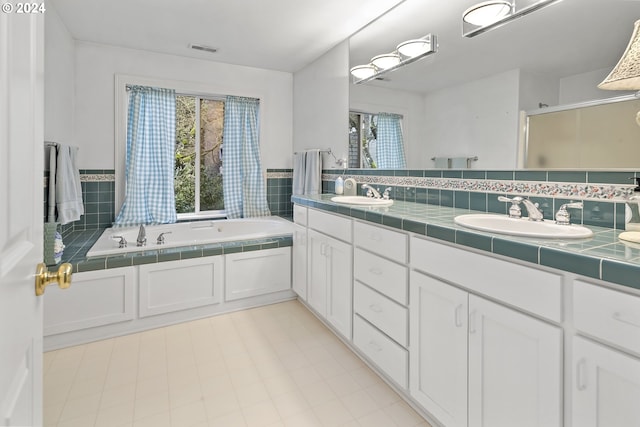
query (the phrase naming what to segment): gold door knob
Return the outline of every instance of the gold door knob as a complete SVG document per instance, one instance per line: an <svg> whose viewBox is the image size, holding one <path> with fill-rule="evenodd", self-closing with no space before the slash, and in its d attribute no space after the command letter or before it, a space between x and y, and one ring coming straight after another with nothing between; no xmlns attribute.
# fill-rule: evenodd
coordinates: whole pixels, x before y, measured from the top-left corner
<svg viewBox="0 0 640 427"><path fill-rule="evenodd" d="M43 295L46 286L56 281L61 289L65 289L69 288L71 284L72 272L73 269L71 263L64 263L60 265L57 272L48 272L45 263L40 263L37 267L35 282L35 291L37 296Z"/></svg>

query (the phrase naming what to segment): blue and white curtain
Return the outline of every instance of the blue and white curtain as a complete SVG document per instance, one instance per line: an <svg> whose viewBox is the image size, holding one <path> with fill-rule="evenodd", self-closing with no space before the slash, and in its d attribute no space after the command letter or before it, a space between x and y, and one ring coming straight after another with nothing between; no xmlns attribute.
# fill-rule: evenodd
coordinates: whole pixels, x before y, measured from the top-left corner
<svg viewBox="0 0 640 427"><path fill-rule="evenodd" d="M223 156L223 190L225 209L228 218L254 217L271 215L267 203L265 186L260 159L258 128L259 99L230 96L226 96L225 106L223 138L224 145Z"/></svg>
<svg viewBox="0 0 640 427"><path fill-rule="evenodd" d="M175 91L170 89L135 86L129 86L129 97L124 202L115 222L115 226L128 226L142 224L176 223L174 184L175 111Z"/></svg>
<svg viewBox="0 0 640 427"><path fill-rule="evenodd" d="M401 122L402 116L396 114L386 113L379 113L377 123L376 155L378 168L382 168L401 169L406 168L406 163L404 149L402 129Z"/></svg>

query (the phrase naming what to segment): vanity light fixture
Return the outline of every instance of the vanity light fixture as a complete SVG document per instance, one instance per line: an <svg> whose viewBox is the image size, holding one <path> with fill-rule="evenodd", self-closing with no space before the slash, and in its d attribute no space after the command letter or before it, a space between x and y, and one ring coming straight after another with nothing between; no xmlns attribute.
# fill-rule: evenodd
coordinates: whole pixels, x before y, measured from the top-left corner
<svg viewBox="0 0 640 427"><path fill-rule="evenodd" d="M370 64L354 66L350 70L354 84L358 84L375 79L384 74L421 59L437 51L437 37L431 33L419 39L408 40L399 44L394 52L375 56L371 60Z"/></svg>
<svg viewBox="0 0 640 427"><path fill-rule="evenodd" d="M640 19L634 23L634 29L631 38L625 51L617 64L605 79L597 87L601 89L610 90L617 90L640 91ZM636 121L640 126L640 111L636 116ZM636 96L640 95L639 91Z"/></svg>
<svg viewBox="0 0 640 427"><path fill-rule="evenodd" d="M540 0L534 1L528 0L491 0L478 3L464 11L462 18L463 24L463 36L468 37L473 37L503 25L513 20L558 2L562 0ZM519 8L518 3L523 3L526 5Z"/></svg>

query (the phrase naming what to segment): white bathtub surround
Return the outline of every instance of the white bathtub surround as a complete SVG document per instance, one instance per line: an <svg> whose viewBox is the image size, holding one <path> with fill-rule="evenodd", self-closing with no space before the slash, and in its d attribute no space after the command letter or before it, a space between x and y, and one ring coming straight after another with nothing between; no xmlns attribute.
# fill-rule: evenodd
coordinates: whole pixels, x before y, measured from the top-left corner
<svg viewBox="0 0 640 427"><path fill-rule="evenodd" d="M114 227L106 229L89 251L86 257L94 257L135 252L208 244L212 243L247 240L286 235L291 235L293 228L293 224L285 219L275 216L227 220L199 221L193 222L146 226L147 245L142 247L135 246L140 227ZM122 236L128 244L125 248L120 248L119 243ZM157 244L158 237L163 234L164 244Z"/></svg>

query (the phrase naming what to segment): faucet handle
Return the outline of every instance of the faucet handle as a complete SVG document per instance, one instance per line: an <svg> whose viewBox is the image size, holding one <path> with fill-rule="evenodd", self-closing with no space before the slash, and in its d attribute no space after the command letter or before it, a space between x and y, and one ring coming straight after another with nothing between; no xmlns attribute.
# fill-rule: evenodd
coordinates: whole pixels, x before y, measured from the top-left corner
<svg viewBox="0 0 640 427"><path fill-rule="evenodd" d="M382 195L382 198L386 200L388 200L390 197L390 191L392 191L392 187L386 187Z"/></svg>
<svg viewBox="0 0 640 427"><path fill-rule="evenodd" d="M164 244L165 242L164 234L172 234L172 232L168 231L170 232L164 232L160 233L158 237L157 238L157 244L160 245Z"/></svg>
<svg viewBox="0 0 640 427"><path fill-rule="evenodd" d="M522 213L519 204L524 200L521 196L517 196L510 198L503 196L498 196L498 201L504 202L508 202L512 203L509 209L509 217L512 218L518 219L522 217Z"/></svg>
<svg viewBox="0 0 640 427"><path fill-rule="evenodd" d="M570 212L566 209L570 208L581 209L583 208L583 202L573 202L567 203L562 205L556 213L555 216L555 220L556 224L561 225L570 225Z"/></svg>
<svg viewBox="0 0 640 427"><path fill-rule="evenodd" d="M118 243L119 243L119 248L126 248L127 246L127 242L124 236L111 236L112 239L120 239Z"/></svg>

